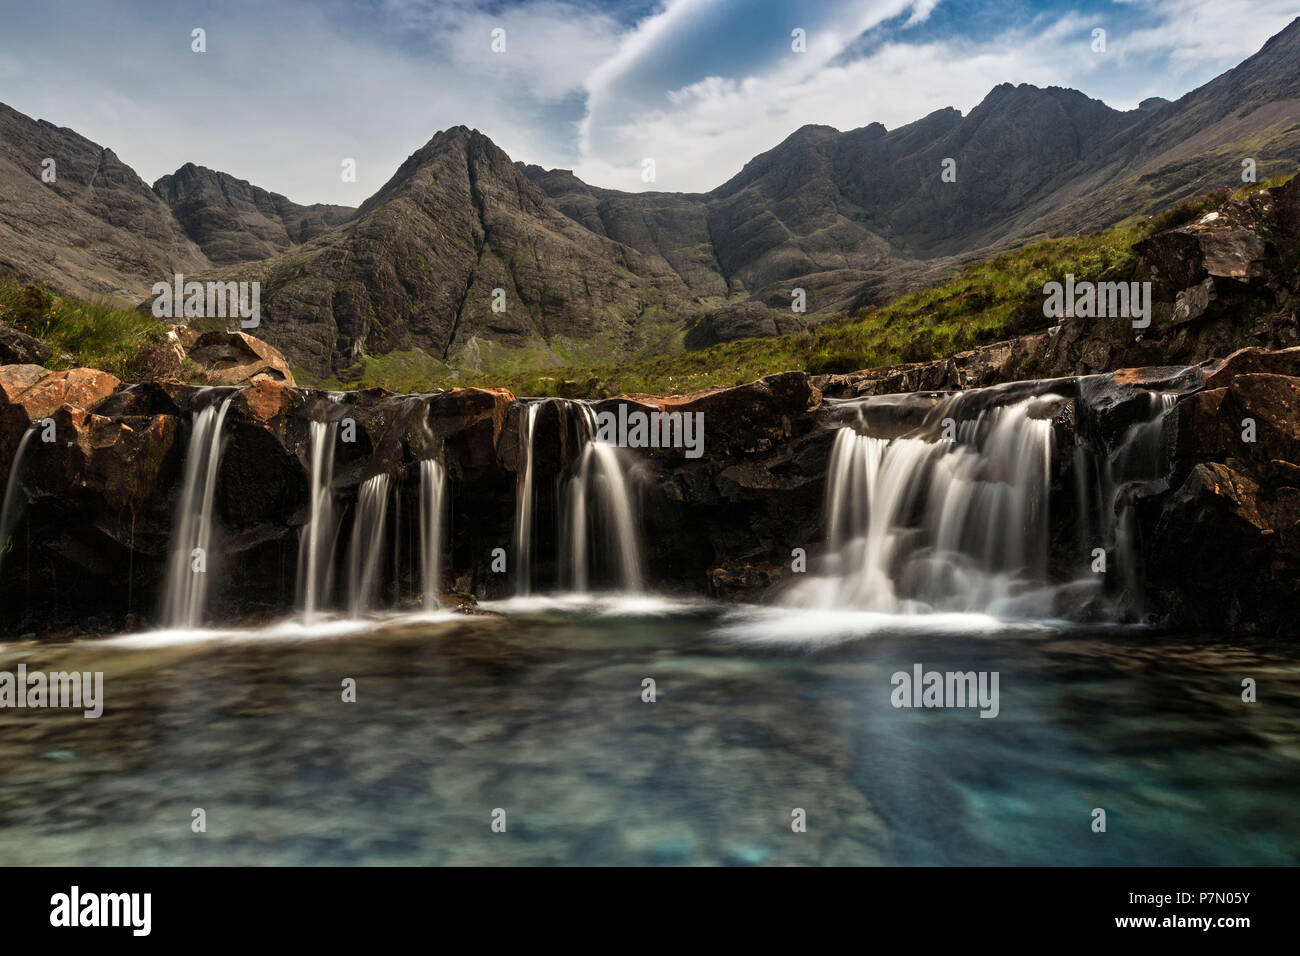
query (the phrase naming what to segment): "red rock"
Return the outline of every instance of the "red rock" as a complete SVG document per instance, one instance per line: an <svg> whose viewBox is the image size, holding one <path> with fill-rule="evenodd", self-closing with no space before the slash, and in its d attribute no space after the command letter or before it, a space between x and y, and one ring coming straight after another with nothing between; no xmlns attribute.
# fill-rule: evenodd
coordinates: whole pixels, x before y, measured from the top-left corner
<svg viewBox="0 0 1300 956"><path fill-rule="evenodd" d="M236 401L246 407L251 418L266 425L287 410L295 400L295 392L293 388L267 378L260 378L248 387L241 390Z"/></svg>

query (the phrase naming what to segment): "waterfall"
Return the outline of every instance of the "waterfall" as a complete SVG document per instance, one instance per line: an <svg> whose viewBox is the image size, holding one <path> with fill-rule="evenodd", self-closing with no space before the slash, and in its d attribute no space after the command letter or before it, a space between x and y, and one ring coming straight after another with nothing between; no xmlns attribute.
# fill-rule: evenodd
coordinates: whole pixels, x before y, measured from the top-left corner
<svg viewBox="0 0 1300 956"><path fill-rule="evenodd" d="M442 559L445 537L445 519L447 506L445 470L438 461L430 459L420 461L420 496L419 500L420 544L423 606L427 612L438 608L438 595L441 591Z"/></svg>
<svg viewBox="0 0 1300 956"><path fill-rule="evenodd" d="M337 530L334 515L332 487L337 423L311 422L309 436L310 477L309 521L301 530L296 587L299 605L306 623L312 623L329 598L333 581L333 557Z"/></svg>
<svg viewBox="0 0 1300 956"><path fill-rule="evenodd" d="M580 432L583 442L575 475L568 481L563 534L571 589L577 592L589 592L591 585L593 553L614 573L610 576L624 592L640 592L644 586L638 525L623 464L617 446L596 439L596 414L588 404L578 404Z"/></svg>
<svg viewBox="0 0 1300 956"><path fill-rule="evenodd" d="M560 456L568 459L558 476L559 496L557 553L560 583L572 592L587 593L599 586L634 593L645 590L639 520L624 449L597 439L597 413L590 403L573 400L550 399L526 404L521 413L515 526L516 594L529 595L533 584L537 529L539 484L536 475L538 417L542 408L549 404L559 411L561 449L577 447L576 455Z"/></svg>
<svg viewBox="0 0 1300 956"><path fill-rule="evenodd" d="M514 555L516 574L516 594L527 595L531 590L531 561L533 520L533 500L534 436L536 419L542 403L531 403L521 409L519 441L520 464L517 478Z"/></svg>
<svg viewBox="0 0 1300 956"><path fill-rule="evenodd" d="M212 515L217 475L222 449L222 426L232 398L226 398L219 406L211 405L194 415L187 452L182 496L177 509L166 583L163 620L170 628L195 628L201 624L208 593L207 563L211 552L212 534Z"/></svg>
<svg viewBox="0 0 1300 956"><path fill-rule="evenodd" d="M1009 619L1055 617L1069 609L1095 614L1087 605L1106 591L1113 597L1110 613L1131 618L1141 614L1141 576L1136 499L1164 487L1168 473L1169 415L1178 394L1151 391L1134 399L1109 393L1105 401L1148 401L1146 411L1118 439L1083 438L1091 409L1083 396L1075 399L1076 447L1058 462L1067 492L1059 519L1052 514L1055 420L1071 399L1067 396L1090 392L1088 380L1059 383L1023 383L944 396L883 396L840 403L832 412L847 423L835 434L828 467L824 506L826 554L819 572L800 577L784 598L787 604L808 608L828 607L884 613L979 612ZM1054 578L1048 552L1054 523L1066 532L1072 520L1077 560L1066 555ZM1097 547L1114 556L1104 575L1092 564Z"/></svg>
<svg viewBox="0 0 1300 956"><path fill-rule="evenodd" d="M391 484L389 475L374 475L361 485L354 513L348 555L348 589L349 611L354 618L375 604L384 560L384 545Z"/></svg>
<svg viewBox="0 0 1300 956"><path fill-rule="evenodd" d="M1169 414L1177 402L1177 394L1152 392L1148 396L1148 417L1131 425L1104 463L1102 470L1102 546L1112 549L1127 605L1134 615L1140 617L1143 610L1140 539L1138 535L1135 499L1138 493L1163 482L1168 465L1166 447L1169 436L1167 429Z"/></svg>
<svg viewBox="0 0 1300 956"><path fill-rule="evenodd" d="M0 502L0 569L2 566L10 535L16 527L21 513L21 506L18 501L22 468L28 446L37 430L37 426L33 424L26 431L20 441L11 464L3 498Z"/></svg>
<svg viewBox="0 0 1300 956"><path fill-rule="evenodd" d="M828 471L825 505L828 552L825 573L796 587L788 600L806 607L832 606L894 614L936 611L990 611L1022 601L1046 580L1048 499L1052 448L1051 413L1062 398L1051 395L1033 397L962 418L960 396L949 399L929 416L929 423L946 423L949 434L883 438L859 434L851 427L841 428L835 438Z"/></svg>

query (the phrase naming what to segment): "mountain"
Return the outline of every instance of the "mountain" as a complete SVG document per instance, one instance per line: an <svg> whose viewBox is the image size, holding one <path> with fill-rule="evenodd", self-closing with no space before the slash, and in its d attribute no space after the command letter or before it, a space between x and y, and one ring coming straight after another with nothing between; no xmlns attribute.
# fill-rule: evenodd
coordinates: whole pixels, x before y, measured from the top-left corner
<svg viewBox="0 0 1300 956"><path fill-rule="evenodd" d="M139 298L151 284L177 271L198 271L209 266L205 255L186 235L165 203L111 151L69 130L29 118L0 103L0 269L21 279L42 281L70 294ZM52 182L41 180L47 158L54 161Z"/></svg>
<svg viewBox="0 0 1300 956"><path fill-rule="evenodd" d="M824 126L804 126L707 194L627 193L588 185L568 171L515 163L485 136L463 126L439 132L359 208L299 205L223 173L188 164L150 189L110 152L74 134L0 106L0 268L71 291L122 292L140 300L154 281L180 270L200 278L260 280L263 336L283 350L295 366L320 377L355 374L363 363L396 351L429 372L459 367L499 370L606 362L800 328L806 320L790 310L794 289L805 290L808 313L831 314L881 302L1034 237L1096 230L1223 185L1240 185L1242 159L1255 159L1259 178L1293 169L1300 152L1300 17L1245 62L1173 103L1154 97L1120 112L1075 90L999 84L967 116L949 107L892 131L877 123L843 132ZM59 156L59 182L46 186L39 178L43 156ZM956 180L941 176L951 159Z"/></svg>
<svg viewBox="0 0 1300 956"><path fill-rule="evenodd" d="M836 311L876 302L954 268L973 253L985 254L1043 233L1057 234L1104 228L1128 216L1152 213L1214 186L1240 183L1241 159L1256 158L1259 178L1293 168L1300 151L1300 23L1298 19L1253 57L1175 103L1152 97L1126 113L1070 89L999 85L966 116L947 108L892 131L876 123L844 133L826 126L804 126L776 147L752 159L734 178L706 194L621 193L587 186L569 172L525 167L556 207L587 227L670 263L697 296L750 296L772 307L788 307L791 288L807 289L810 311ZM945 159L955 160L956 181L944 182L940 174Z"/></svg>
<svg viewBox="0 0 1300 956"><path fill-rule="evenodd" d="M419 348L433 359L464 367L481 364L483 353L541 365L589 361L636 352L651 341L656 326L689 307L691 296L676 273L629 247L592 232L552 207L541 192L488 137L462 126L438 133L343 225L280 257L248 268L247 275L261 281L265 335L302 366L319 374L372 355Z"/></svg>
<svg viewBox="0 0 1300 956"><path fill-rule="evenodd" d="M157 181L152 189L168 206L187 236L199 246L213 264L225 264L267 258L301 244L348 219L356 211L350 207L322 204L303 206L229 175L189 163Z"/></svg>

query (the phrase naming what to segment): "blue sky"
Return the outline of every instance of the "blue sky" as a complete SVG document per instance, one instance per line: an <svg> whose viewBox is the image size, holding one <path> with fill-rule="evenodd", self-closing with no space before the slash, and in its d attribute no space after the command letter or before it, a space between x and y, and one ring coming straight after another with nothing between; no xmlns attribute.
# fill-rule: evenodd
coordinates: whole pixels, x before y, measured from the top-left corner
<svg viewBox="0 0 1300 956"><path fill-rule="evenodd" d="M998 82L1070 86L1124 110L1150 95L1176 98L1245 59L1300 12L1300 0L773 0L497 0L45 0L41 3L0 0L0 101L110 146L149 182L189 161L226 171L301 202L360 203L437 130L462 123L483 130L515 159L571 169L593 184L624 189L707 190L730 178L749 159L809 122L849 129L880 121L892 129L948 105L967 112ZM192 29L207 31L207 53L191 52ZM356 159L357 182L341 181L342 159ZM792 51L791 31L805 30L806 52ZM492 52L492 30L505 29L505 52ZM655 159L656 182L641 180L645 158ZM1106 30L1106 51L1092 50L1094 29Z"/></svg>

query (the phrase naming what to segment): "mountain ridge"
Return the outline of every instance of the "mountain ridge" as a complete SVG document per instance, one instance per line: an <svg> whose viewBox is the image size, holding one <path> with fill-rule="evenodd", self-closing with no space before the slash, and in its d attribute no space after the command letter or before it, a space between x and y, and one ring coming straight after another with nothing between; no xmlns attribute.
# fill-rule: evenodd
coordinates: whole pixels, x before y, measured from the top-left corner
<svg viewBox="0 0 1300 956"><path fill-rule="evenodd" d="M807 319L790 311L794 290L803 289L809 313L830 314L860 308L946 277L962 265L1036 237L1099 229L1239 178L1241 158L1255 158L1260 178L1289 166L1300 153L1300 24L1300 17L1244 62L1173 102L1151 98L1124 112L1070 88L1000 83L965 115L948 106L890 131L877 122L846 131L809 123L750 160L736 175L706 193L629 193L588 185L570 171L514 162L484 134L463 124L438 131L357 208L298 204L236 177L189 163L148 187L110 151L75 134L0 106L0 269L70 291L143 297L151 284L180 270L196 278L253 279L263 282L261 333L307 372L325 378L387 353L410 353L435 372L614 359L799 328ZM61 180L46 187L38 164L49 153L59 154ZM945 160L955 160L955 182L941 177Z"/></svg>

